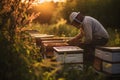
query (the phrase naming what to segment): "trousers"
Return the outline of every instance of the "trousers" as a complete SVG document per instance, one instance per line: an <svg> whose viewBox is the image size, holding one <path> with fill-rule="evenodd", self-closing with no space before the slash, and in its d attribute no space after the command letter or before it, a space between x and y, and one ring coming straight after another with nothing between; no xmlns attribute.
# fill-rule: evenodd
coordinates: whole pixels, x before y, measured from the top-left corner
<svg viewBox="0 0 120 80"><path fill-rule="evenodd" d="M79 48L80 47L84 49L84 57L83 55L84 64L90 66L88 65L92 65L94 60L95 52L95 47L99 46L103 46L107 44L108 40L107 38L101 38L97 39L94 39L90 42L92 43L86 44L85 43L79 44Z"/></svg>

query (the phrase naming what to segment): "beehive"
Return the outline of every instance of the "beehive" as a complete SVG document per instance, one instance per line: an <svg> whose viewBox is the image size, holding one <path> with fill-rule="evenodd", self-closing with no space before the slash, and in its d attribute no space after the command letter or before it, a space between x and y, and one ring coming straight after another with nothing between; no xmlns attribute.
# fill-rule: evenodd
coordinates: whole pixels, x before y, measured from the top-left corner
<svg viewBox="0 0 120 80"><path fill-rule="evenodd" d="M63 41L63 39L51 37L47 38L37 38L36 41L40 47L42 44L42 42L52 42L59 41Z"/></svg>
<svg viewBox="0 0 120 80"><path fill-rule="evenodd" d="M63 64L70 64L72 66L73 65L81 66L82 69L83 67L83 49L80 48L76 46L62 46L60 47L53 47L54 49L54 54L55 56L57 61L62 63ZM75 67L77 66L73 66Z"/></svg>
<svg viewBox="0 0 120 80"><path fill-rule="evenodd" d="M63 46L67 46L68 44L65 42L43 42L42 45L41 49L42 47L42 51L45 55L44 56L48 57L52 56L50 57L54 56L53 50L54 51L53 47Z"/></svg>
<svg viewBox="0 0 120 80"><path fill-rule="evenodd" d="M101 72L102 72L110 74L120 74L120 47L101 47L97 48L95 52L95 56L94 65L93 65L95 69Z"/></svg>
<svg viewBox="0 0 120 80"><path fill-rule="evenodd" d="M36 42L37 47L38 46L41 46L41 38L51 38L55 36L53 35L41 34L33 34L35 35L31 35L35 38Z"/></svg>

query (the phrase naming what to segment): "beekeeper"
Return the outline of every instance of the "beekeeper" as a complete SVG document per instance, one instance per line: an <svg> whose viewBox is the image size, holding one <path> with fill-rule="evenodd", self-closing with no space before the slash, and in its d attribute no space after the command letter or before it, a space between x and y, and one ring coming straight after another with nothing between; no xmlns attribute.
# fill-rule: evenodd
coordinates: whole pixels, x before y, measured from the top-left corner
<svg viewBox="0 0 120 80"><path fill-rule="evenodd" d="M79 12L72 12L69 17L72 25L78 29L80 29L80 33L77 35L72 39L67 42L71 45L76 45L80 46L80 47L85 49L85 51L89 50L89 54L91 49L91 51L94 51L96 46L102 46L106 44L107 44L107 43L109 39L109 35L107 31L99 21L94 18L90 16L84 16ZM74 44L75 43L77 44Z"/></svg>

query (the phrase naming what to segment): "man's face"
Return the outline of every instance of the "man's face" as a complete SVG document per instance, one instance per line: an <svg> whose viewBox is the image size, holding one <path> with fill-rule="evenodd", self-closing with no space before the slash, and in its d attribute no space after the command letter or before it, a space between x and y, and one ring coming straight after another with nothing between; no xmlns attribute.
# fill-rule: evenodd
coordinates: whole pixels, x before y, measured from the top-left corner
<svg viewBox="0 0 120 80"><path fill-rule="evenodd" d="M75 21L74 20L71 24L77 28L78 29L80 29L80 26L81 24Z"/></svg>

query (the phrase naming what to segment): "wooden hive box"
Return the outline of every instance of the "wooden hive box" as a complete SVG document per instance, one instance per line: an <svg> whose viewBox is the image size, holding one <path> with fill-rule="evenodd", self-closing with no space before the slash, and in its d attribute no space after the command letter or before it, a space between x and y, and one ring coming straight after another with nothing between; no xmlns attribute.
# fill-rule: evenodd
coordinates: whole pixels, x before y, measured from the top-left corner
<svg viewBox="0 0 120 80"><path fill-rule="evenodd" d="M61 46L61 47L53 47L54 48L54 55L56 57L56 59L58 62L61 62L62 64L69 64L70 66L73 66L74 65L74 67L79 67L79 68L83 68L83 49L80 48L76 46ZM75 65L77 65L75 66Z"/></svg>
<svg viewBox="0 0 120 80"><path fill-rule="evenodd" d="M100 47L96 49L95 54L95 58L93 66L95 69L101 72L107 73L110 74L120 74L120 47Z"/></svg>
<svg viewBox="0 0 120 80"><path fill-rule="evenodd" d="M41 38L36 38L36 42L40 47L42 44L42 42L59 42L62 41L60 42L66 41L62 38L50 37L47 38L45 37Z"/></svg>
<svg viewBox="0 0 120 80"><path fill-rule="evenodd" d="M53 50L54 51L53 47L63 46L67 46L68 44L65 42L43 42L42 44L42 48L41 46L43 54L46 54L44 56L48 57L51 56L51 57L54 56Z"/></svg>
<svg viewBox="0 0 120 80"><path fill-rule="evenodd" d="M34 37L36 41L36 45L39 46L41 46L41 38L53 38L55 36L53 35L41 34L34 34L33 37Z"/></svg>
<svg viewBox="0 0 120 80"><path fill-rule="evenodd" d="M47 38L41 38L37 39L37 43L39 43L40 47L44 41L44 43L47 42L45 43L54 42L65 42L70 39L72 38L70 37L51 37Z"/></svg>

